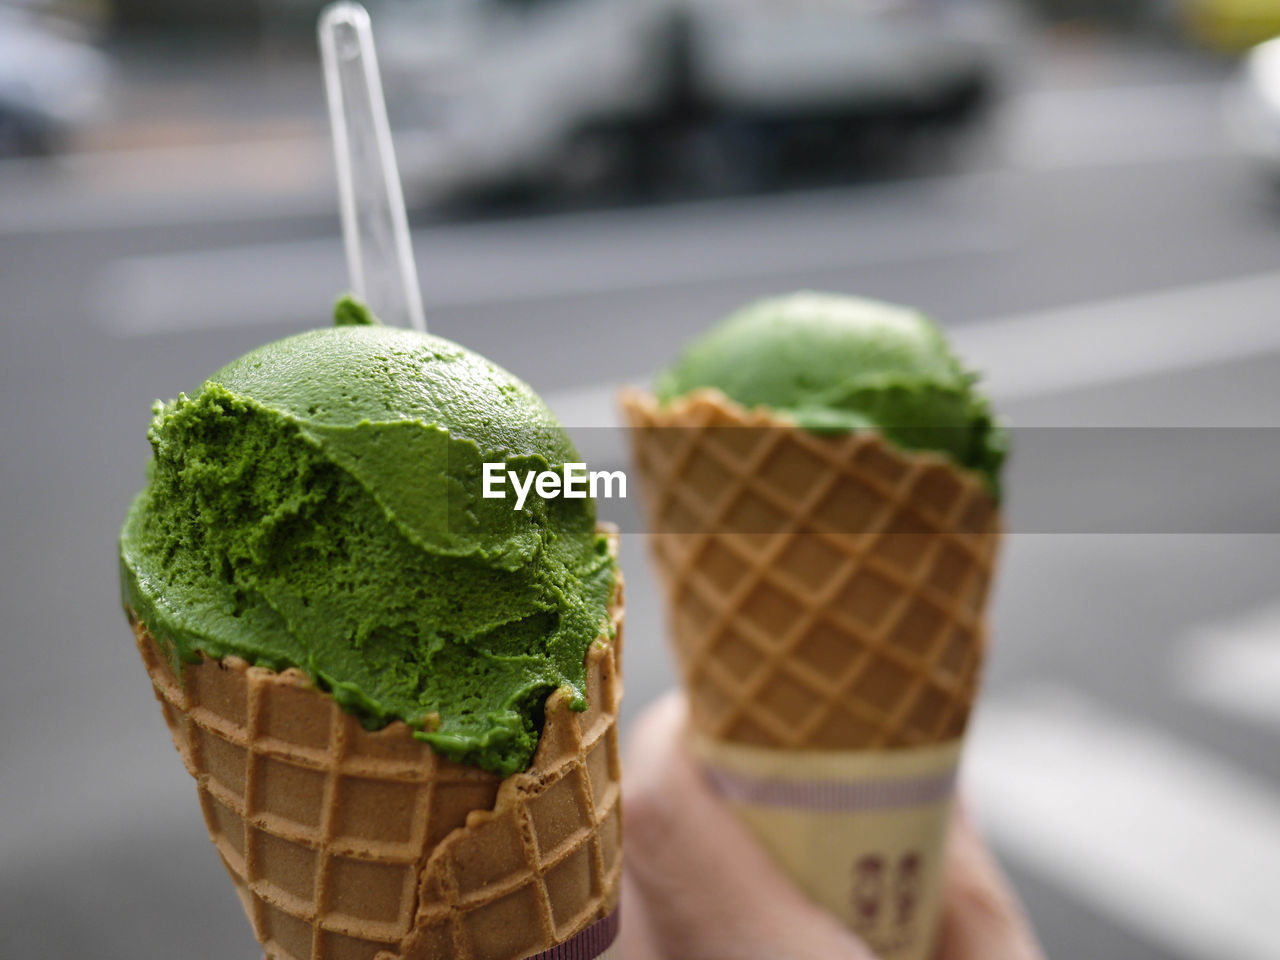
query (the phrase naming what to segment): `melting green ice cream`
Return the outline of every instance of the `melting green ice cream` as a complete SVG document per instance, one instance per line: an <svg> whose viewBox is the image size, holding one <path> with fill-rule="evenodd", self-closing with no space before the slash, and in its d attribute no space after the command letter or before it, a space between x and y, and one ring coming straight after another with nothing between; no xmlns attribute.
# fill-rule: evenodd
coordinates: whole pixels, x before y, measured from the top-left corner
<svg viewBox="0 0 1280 960"><path fill-rule="evenodd" d="M616 571L590 499L530 498L519 512L508 499L482 499L482 463L501 460L514 470L556 470L579 457L556 418L528 386L479 356L445 339L375 324L361 306L350 300L339 302L336 327L301 334L257 349L214 374L195 395L156 405L149 435L154 452L146 486L131 506L119 543L124 601L177 660L236 655L269 669L300 668L372 730L400 718L443 755L505 775L528 767L541 733L543 704L551 691L567 685L585 710L585 653L604 627Z"/></svg>
<svg viewBox="0 0 1280 960"><path fill-rule="evenodd" d="M670 369L659 375L655 387L660 402L667 402L701 388L714 388L747 408L763 407L780 413L815 433L875 429L903 449L939 451L982 477L996 496L1008 439L976 385L978 377L955 358L938 327L919 312L878 302L828 294L802 293L756 302L735 313L692 344Z"/></svg>

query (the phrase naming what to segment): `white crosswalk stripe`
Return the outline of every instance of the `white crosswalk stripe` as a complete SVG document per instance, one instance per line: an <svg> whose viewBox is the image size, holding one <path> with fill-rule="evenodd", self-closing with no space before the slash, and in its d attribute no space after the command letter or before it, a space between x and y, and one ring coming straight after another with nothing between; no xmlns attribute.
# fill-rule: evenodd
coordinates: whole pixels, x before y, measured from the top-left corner
<svg viewBox="0 0 1280 960"><path fill-rule="evenodd" d="M1060 687L1031 690L1016 699L990 703L981 709L967 761L966 780L977 813L999 846L1020 864L1130 930L1188 960L1275 960L1280 954L1280 811L1280 797L1254 778L1220 760Z"/></svg>
<svg viewBox="0 0 1280 960"><path fill-rule="evenodd" d="M1194 631L1180 658L1176 661L1174 682L1181 693L1194 702L1245 720L1280 726L1280 603L1274 603L1226 622L1206 626Z"/></svg>

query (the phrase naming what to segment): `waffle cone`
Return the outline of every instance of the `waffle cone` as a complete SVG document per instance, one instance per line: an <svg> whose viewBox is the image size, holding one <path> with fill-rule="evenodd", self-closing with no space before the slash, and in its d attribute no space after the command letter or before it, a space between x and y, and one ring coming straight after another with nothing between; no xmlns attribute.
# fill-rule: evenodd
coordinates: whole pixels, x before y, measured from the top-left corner
<svg viewBox="0 0 1280 960"><path fill-rule="evenodd" d="M883 750L943 743L961 738L975 697L985 646L984 608L998 539L998 509L978 478L939 455L898 450L873 431L818 436L763 410L747 411L715 391L702 391L661 407L651 395L629 390L621 397L649 515L653 555L667 594L670 628L697 732L714 741L793 750Z"/></svg>
<svg viewBox="0 0 1280 960"><path fill-rule="evenodd" d="M572 712L567 691L556 691L547 700L544 729L530 769L507 777L449 761L415 738L402 722L371 733L296 669L273 673L233 657L181 665L179 673L143 625L134 623L137 642L177 748L196 783L206 825L269 960L518 960L564 942L615 910L621 876L620 767L616 721L621 692L619 665L623 611L621 580L609 612L615 636L601 635L586 654L588 711Z"/></svg>

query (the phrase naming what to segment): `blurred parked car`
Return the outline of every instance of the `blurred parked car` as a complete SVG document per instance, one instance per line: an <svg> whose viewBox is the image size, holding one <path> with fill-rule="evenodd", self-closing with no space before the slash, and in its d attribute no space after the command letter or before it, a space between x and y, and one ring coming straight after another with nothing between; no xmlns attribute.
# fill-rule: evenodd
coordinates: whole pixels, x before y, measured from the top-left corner
<svg viewBox="0 0 1280 960"><path fill-rule="evenodd" d="M407 181L449 192L517 183L580 187L611 179L642 187L668 175L736 185L765 185L797 154L837 156L868 133L959 125L979 111L991 93L1007 19L991 0L416 0L392 0L375 11L383 66L393 106Z"/></svg>
<svg viewBox="0 0 1280 960"><path fill-rule="evenodd" d="M86 43L53 32L37 16L17 9L0 7L0 155L38 155L53 151L72 130L95 117L104 105L111 72L106 56Z"/></svg>

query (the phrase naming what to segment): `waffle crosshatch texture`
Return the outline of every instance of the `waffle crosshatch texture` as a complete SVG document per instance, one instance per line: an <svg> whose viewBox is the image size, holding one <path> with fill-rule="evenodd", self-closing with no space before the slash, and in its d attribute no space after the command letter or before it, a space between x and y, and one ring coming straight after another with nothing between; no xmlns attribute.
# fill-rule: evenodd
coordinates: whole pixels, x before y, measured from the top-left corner
<svg viewBox="0 0 1280 960"><path fill-rule="evenodd" d="M177 748L196 782L207 827L270 960L518 960L563 942L615 911L621 876L620 763L616 722L621 694L619 666L623 612L621 578L610 612L615 637L600 636L587 654L587 712L570 711L565 690L548 697L545 726L531 768L506 778L441 758L401 723L370 733L296 669L277 673L231 658L182 665L180 677L143 625L134 623L137 642Z"/></svg>
<svg viewBox="0 0 1280 960"><path fill-rule="evenodd" d="M670 626L697 730L715 740L789 749L884 749L946 742L962 736L976 692L985 645L984 608L999 537L998 509L979 479L936 454L900 452L872 431L819 435L737 406L714 391L701 391L661 408L649 395L627 391L621 401L632 430L634 459L646 500L655 558L667 594Z"/></svg>

